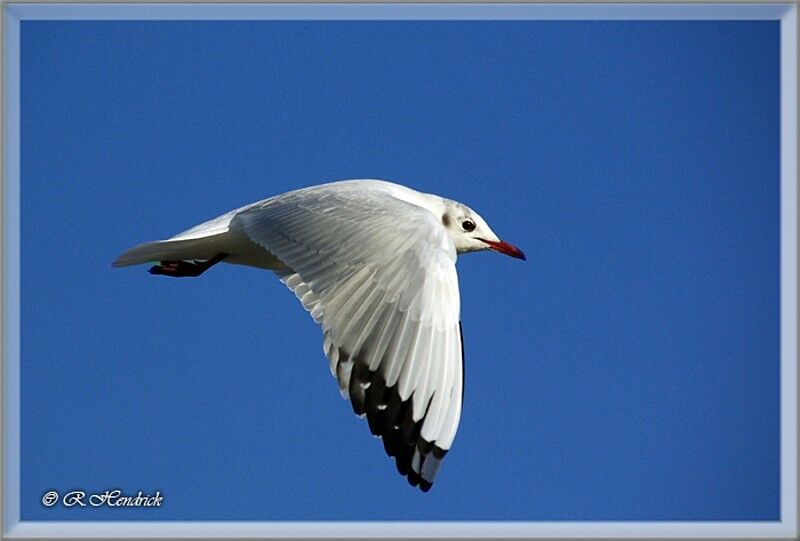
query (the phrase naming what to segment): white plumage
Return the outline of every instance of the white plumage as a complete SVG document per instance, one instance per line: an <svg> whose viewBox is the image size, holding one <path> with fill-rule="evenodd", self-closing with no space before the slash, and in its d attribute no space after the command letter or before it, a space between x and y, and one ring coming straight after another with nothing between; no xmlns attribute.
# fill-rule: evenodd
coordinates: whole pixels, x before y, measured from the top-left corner
<svg viewBox="0 0 800 541"><path fill-rule="evenodd" d="M461 411L463 376L459 291L455 264L457 253L490 248L524 260L521 250L499 240L478 214L459 203L379 180L355 180L332 183L296 190L237 209L168 239L140 245L122 254L113 264L122 267L150 261L158 263L150 272L175 276L196 276L218 261L254 266L274 271L322 327L324 350L343 396L349 398L356 413L367 418L372 433L382 438L388 455L395 457L399 472L427 492L456 433Z"/></svg>

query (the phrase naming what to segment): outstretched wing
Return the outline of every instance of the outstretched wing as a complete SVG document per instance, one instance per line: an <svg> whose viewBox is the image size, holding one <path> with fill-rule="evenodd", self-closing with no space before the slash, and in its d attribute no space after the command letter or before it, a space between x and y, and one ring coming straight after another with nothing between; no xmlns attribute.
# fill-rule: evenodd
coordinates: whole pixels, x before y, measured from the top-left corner
<svg viewBox="0 0 800 541"><path fill-rule="evenodd" d="M382 438L387 454L396 458L397 470L424 491L429 490L441 463L454 438L461 413L463 374L459 314L460 306L454 246L436 216L422 208L398 199L384 190L357 184L349 186L339 184L336 189L320 186L289 193L252 206L237 215L230 225L280 259L289 269L276 272L323 329L325 351L343 396L349 398L356 414L367 417L371 433Z"/></svg>

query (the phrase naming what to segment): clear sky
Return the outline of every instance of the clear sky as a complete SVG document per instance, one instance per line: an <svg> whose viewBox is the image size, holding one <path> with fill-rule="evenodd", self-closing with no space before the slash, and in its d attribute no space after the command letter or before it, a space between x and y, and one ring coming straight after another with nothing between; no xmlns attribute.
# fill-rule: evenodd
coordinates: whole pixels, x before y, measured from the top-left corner
<svg viewBox="0 0 800 541"><path fill-rule="evenodd" d="M24 22L21 35L22 150L22 441L21 506L23 520L314 520L778 520L779 511L779 24L768 22ZM167 237L244 204L305 185L365 176L386 179L462 201L484 216L497 234L525 250L527 263L492 253L466 255L458 262L466 359L465 399L460 430L430 494L410 488L338 391L322 351L320 331L288 290L267 271L221 264L196 280L150 276L144 266L112 270L111 260L136 243ZM45 508L39 501L46 490L121 488L128 493L162 491L165 506L155 509Z"/></svg>

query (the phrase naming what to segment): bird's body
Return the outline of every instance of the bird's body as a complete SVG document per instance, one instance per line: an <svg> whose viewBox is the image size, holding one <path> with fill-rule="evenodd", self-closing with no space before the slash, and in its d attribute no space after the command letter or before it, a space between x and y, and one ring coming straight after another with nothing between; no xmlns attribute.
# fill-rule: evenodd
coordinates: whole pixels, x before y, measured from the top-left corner
<svg viewBox="0 0 800 541"><path fill-rule="evenodd" d="M175 276L195 276L220 261L272 270L294 293L323 329L323 346L343 396L350 398L355 413L367 418L371 432L382 438L387 453L395 458L399 472L427 492L456 433L461 411L463 379L459 292L455 264L457 254L490 248L524 260L521 250L499 240L478 214L459 203L380 180L351 180L320 185L289 192L242 207L167 239L136 246L115 260L115 267L157 261L151 272Z"/></svg>

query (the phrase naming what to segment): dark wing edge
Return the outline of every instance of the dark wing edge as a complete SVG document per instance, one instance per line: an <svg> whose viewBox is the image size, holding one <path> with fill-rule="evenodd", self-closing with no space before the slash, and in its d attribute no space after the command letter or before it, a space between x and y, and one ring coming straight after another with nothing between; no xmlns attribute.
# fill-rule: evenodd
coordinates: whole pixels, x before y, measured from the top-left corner
<svg viewBox="0 0 800 541"><path fill-rule="evenodd" d="M348 393L354 412L361 417L366 416L371 433L381 439L387 455L395 458L397 470L401 475L406 477L410 485L418 487L425 493L430 490L441 463L448 451L425 439L420 435L433 395L428 401L425 413L417 422L413 421L413 393L407 400L402 400L398 391L398 384L388 387L382 374L378 371L371 371L367 362L359 358L353 359L340 349L338 370L342 370L349 362L353 363L350 375Z"/></svg>
<svg viewBox="0 0 800 541"><path fill-rule="evenodd" d="M366 417L371 433L382 440L386 454L395 458L396 466L399 473L406 477L411 486L418 487L424 492L428 492L432 486L436 475L448 451L424 439L420 433L433 397L428 400L425 413L418 421L414 421L412 415L413 392L407 400L402 400L397 388L398 384L387 388L385 378L379 372L369 370L369 363L362 359L352 359L348 353L339 348L337 372L346 368L351 360L348 393L354 413L361 417ZM461 398L463 402L464 360L463 331L460 321L459 328L462 368L462 381Z"/></svg>

